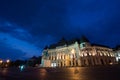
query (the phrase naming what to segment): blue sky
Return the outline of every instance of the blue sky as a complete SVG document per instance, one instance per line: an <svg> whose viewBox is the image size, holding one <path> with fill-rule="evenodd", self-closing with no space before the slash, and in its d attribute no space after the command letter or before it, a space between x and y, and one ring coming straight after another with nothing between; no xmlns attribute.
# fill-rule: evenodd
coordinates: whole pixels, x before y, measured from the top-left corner
<svg viewBox="0 0 120 80"><path fill-rule="evenodd" d="M36 56L40 56L43 49L46 45L49 45L58 41L63 37L67 39L75 38L79 38L83 35L84 35L89 39L91 43L96 43L106 45L111 47L115 47L115 46L120 44L120 15L120 1L118 0L66 0L58 0L60 1L52 0L1 0L0 3L0 55L1 53L0 58L4 58L5 59L9 58L13 60L20 59L26 59L35 55Z"/></svg>

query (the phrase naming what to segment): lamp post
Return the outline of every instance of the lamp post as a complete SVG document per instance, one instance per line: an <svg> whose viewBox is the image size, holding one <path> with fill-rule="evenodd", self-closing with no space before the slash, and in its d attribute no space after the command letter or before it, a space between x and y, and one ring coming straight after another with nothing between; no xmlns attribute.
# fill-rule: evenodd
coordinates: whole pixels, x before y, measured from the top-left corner
<svg viewBox="0 0 120 80"><path fill-rule="evenodd" d="M2 65L3 61L1 59L0 61L0 67L2 67Z"/></svg>
<svg viewBox="0 0 120 80"><path fill-rule="evenodd" d="M8 58L6 61L5 67L8 67L10 63L10 60Z"/></svg>

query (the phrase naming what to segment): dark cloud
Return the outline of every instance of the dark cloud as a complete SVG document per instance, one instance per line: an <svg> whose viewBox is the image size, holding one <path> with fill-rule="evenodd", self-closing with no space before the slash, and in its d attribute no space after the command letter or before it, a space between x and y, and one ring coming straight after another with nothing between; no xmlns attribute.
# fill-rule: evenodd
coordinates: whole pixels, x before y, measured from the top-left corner
<svg viewBox="0 0 120 80"><path fill-rule="evenodd" d="M0 41L0 55L1 53L0 58L5 59L10 59L14 60L19 59L25 59L26 57L25 58L26 53L25 53L20 50L14 49L12 48L7 44L2 41ZM4 40L5 40L5 39L4 38Z"/></svg>
<svg viewBox="0 0 120 80"><path fill-rule="evenodd" d="M0 1L0 10L1 14L0 12L1 17L2 17L11 21L18 23L22 25L26 25L31 23L32 21L32 16L33 18L36 14L39 8L40 2L37 2L40 0L21 0L15 1L17 0L10 0L12 1L8 0L3 0L5 1Z"/></svg>
<svg viewBox="0 0 120 80"><path fill-rule="evenodd" d="M15 38L16 39L25 42L29 43L29 46L33 44L35 48L36 47L41 50L43 49L45 45L48 45L57 41L62 37L64 37L68 39L75 38L80 38L81 34L87 36L92 43L98 43L107 45L113 47L120 43L119 37L120 33L119 29L120 23L120 9L119 11L120 5L119 6L120 2L119 0L70 0L16 0L2 0L4 1L0 1L0 32L5 33L3 34L8 34L13 37L12 40ZM11 49L11 51L16 51L12 49Z"/></svg>

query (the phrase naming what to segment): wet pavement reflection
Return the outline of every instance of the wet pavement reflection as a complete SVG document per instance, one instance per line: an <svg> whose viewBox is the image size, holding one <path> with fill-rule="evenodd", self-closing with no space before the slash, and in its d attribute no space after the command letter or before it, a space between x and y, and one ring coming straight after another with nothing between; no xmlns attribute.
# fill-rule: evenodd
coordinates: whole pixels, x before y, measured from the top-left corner
<svg viewBox="0 0 120 80"><path fill-rule="evenodd" d="M0 69L0 80L4 78L4 80L120 80L120 75L119 77L120 71L120 67L112 66L108 66L110 67L80 67L64 68L33 68L25 69L21 72L20 70L15 68L10 69L4 68L6 69Z"/></svg>

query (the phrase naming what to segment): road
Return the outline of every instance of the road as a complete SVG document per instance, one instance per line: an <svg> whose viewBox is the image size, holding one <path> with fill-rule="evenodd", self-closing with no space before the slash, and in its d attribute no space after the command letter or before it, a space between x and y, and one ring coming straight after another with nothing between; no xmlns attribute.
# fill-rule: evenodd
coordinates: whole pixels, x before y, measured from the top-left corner
<svg viewBox="0 0 120 80"><path fill-rule="evenodd" d="M26 69L22 71L19 71L21 70L15 68L9 69L8 68L0 69L0 80L120 80L120 75L119 77L120 71L120 67L108 66L110 67L80 67L64 68L32 68Z"/></svg>

